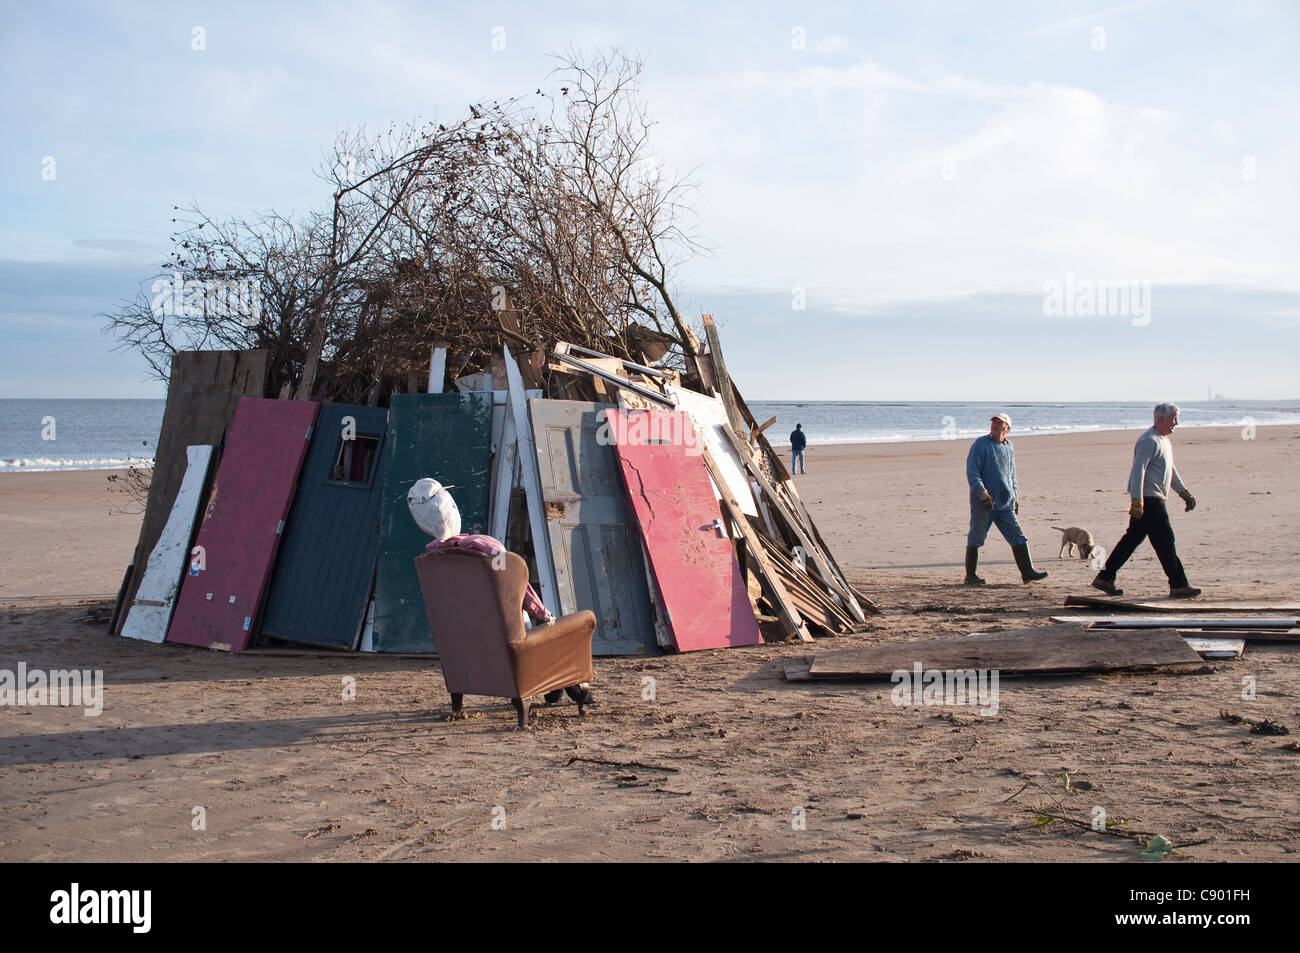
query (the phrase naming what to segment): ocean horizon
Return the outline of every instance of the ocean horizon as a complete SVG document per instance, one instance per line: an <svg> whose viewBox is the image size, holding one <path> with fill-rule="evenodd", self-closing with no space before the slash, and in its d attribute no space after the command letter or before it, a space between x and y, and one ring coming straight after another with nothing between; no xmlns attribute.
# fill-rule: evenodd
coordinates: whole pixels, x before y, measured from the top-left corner
<svg viewBox="0 0 1300 953"><path fill-rule="evenodd" d="M1050 434L1139 429L1150 426L1153 403L1144 401L1072 402L1053 401L963 402L921 401L753 401L748 404L759 424L776 415L777 423L765 433L774 446L785 447L796 423L802 424L811 446L832 444L891 443L947 439L971 439L987 431L990 416L1003 411L1012 417L1012 439ZM0 399L0 473L53 472L72 470L107 470L152 463L165 407L164 399L9 399ZM1245 427L1300 423L1300 400L1226 400L1180 402L1182 428L1225 426Z"/></svg>

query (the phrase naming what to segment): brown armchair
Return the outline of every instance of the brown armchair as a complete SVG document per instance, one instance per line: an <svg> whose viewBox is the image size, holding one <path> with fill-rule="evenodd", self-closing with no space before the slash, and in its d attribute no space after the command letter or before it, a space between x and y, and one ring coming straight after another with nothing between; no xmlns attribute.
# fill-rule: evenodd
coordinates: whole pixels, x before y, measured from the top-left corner
<svg viewBox="0 0 1300 953"><path fill-rule="evenodd" d="M527 726L530 697L593 679L591 644L596 622L594 614L586 610L560 618L551 624L525 631L521 607L529 576L525 562L514 553L505 553L503 569L500 560L462 549L447 549L418 556L415 562L428 621L436 643L446 687L451 696L453 714L462 714L465 693L511 698L523 729ZM580 716L584 705L578 701Z"/></svg>

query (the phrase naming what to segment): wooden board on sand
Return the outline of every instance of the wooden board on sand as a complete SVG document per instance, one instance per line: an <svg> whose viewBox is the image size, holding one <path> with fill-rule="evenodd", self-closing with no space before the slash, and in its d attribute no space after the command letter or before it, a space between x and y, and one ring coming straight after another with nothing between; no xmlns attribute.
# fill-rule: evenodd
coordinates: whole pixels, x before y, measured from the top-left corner
<svg viewBox="0 0 1300 953"><path fill-rule="evenodd" d="M1197 669L1204 663L1174 628L1119 632L1088 630L1074 623L1018 629L953 638L939 638L871 646L816 654L808 668L807 679L889 680L896 671L913 672L918 663L924 671L996 670L1002 675L1051 675L1082 672L1138 671L1157 669Z"/></svg>

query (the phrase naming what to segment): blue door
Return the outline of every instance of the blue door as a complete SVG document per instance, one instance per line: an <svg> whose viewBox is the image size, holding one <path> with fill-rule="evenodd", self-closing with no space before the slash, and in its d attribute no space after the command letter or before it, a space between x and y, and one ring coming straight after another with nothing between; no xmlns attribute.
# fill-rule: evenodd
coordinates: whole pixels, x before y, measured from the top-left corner
<svg viewBox="0 0 1300 953"><path fill-rule="evenodd" d="M268 636L300 643L355 650L367 605L379 547L382 474L388 452L387 409L340 404L323 405L304 466L299 488L286 523L261 631Z"/></svg>

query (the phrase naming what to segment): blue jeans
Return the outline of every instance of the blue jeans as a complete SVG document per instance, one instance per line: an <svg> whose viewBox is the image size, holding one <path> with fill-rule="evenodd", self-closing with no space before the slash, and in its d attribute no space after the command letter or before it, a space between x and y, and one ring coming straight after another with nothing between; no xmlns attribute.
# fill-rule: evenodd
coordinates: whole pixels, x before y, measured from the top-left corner
<svg viewBox="0 0 1300 953"><path fill-rule="evenodd" d="M796 472L796 465L798 465L800 472L806 472L804 461L804 450L792 450L792 460L791 473Z"/></svg>
<svg viewBox="0 0 1300 953"><path fill-rule="evenodd" d="M977 501L971 501L971 518L967 546L980 547L985 543L991 523L996 523L999 530L1012 547L1027 544L1027 539L1012 508L989 510L984 509Z"/></svg>

